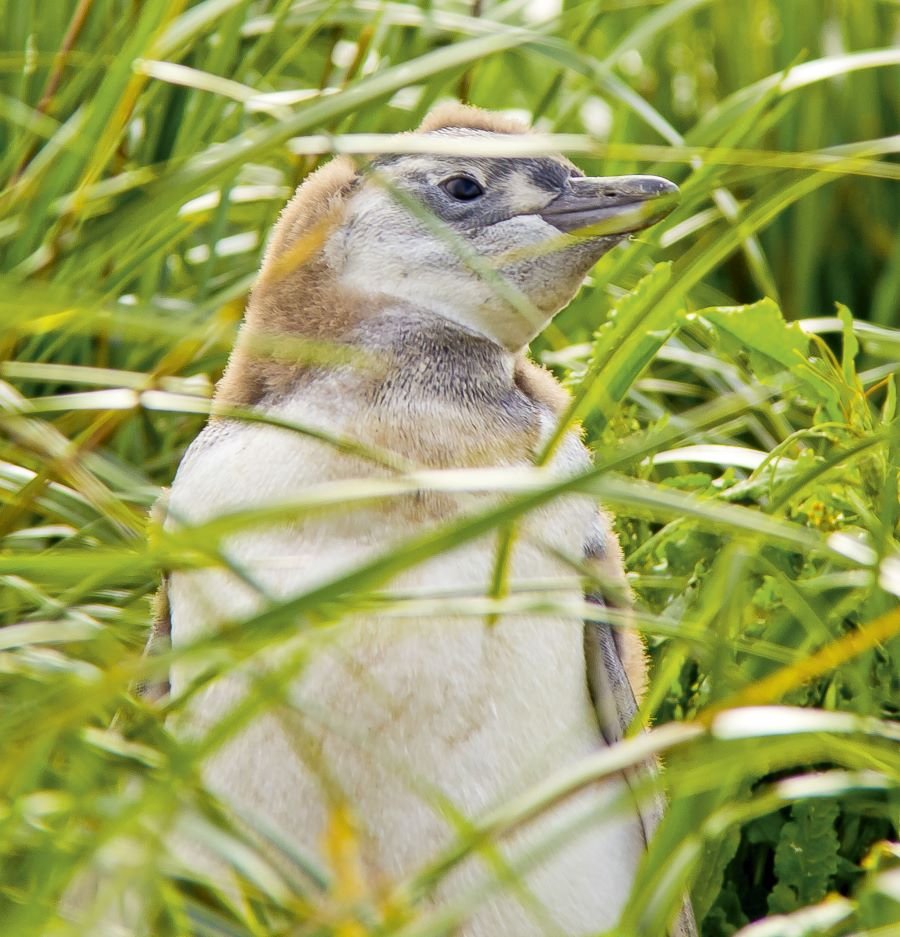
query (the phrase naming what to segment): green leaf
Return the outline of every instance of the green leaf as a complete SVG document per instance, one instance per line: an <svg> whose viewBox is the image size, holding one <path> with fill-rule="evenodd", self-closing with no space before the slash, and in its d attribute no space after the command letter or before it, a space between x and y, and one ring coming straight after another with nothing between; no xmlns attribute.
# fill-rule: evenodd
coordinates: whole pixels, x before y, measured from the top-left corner
<svg viewBox="0 0 900 937"><path fill-rule="evenodd" d="M810 340L797 323L787 323L776 303L767 298L748 306L707 308L695 314L712 325L721 347L729 355L737 360L746 355L751 375L764 384L777 384L788 372L800 380L804 391L814 403L828 407L831 419L840 415L841 392L816 361L808 358Z"/></svg>
<svg viewBox="0 0 900 937"><path fill-rule="evenodd" d="M775 871L779 882L769 898L769 910L776 913L784 913L822 900L828 892L831 881L837 870L839 844L835 826L839 813L838 804L828 800L811 800L795 804L791 809L792 820L783 826L775 854Z"/></svg>
<svg viewBox="0 0 900 937"><path fill-rule="evenodd" d="M838 316L842 325L843 346L842 353L842 367L845 380L847 384L853 386L856 382L855 360L859 352L859 342L854 333L854 321L850 310L842 303L837 303Z"/></svg>
<svg viewBox="0 0 900 937"><path fill-rule="evenodd" d="M786 323L778 306L771 299L764 299L752 305L737 307L720 307L702 310L697 314L713 324L724 349L733 356L743 352L749 356L750 366L755 376L764 382L785 370L790 370L806 359L809 347L809 339L796 323Z"/></svg>

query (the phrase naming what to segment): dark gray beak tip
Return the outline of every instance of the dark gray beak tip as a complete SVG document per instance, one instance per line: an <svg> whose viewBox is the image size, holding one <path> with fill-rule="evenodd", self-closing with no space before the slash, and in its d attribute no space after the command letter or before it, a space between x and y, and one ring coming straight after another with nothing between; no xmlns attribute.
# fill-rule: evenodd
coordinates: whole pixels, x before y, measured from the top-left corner
<svg viewBox="0 0 900 937"><path fill-rule="evenodd" d="M679 187L665 178L648 175L632 175L619 177L571 178L568 189L550 203L540 214L543 219L561 231L591 238L600 237L623 236L652 226L671 212L678 203Z"/></svg>
<svg viewBox="0 0 900 937"><path fill-rule="evenodd" d="M638 192L645 193L647 198L668 197L677 197L680 193L678 186L674 183L662 177L647 175L643 176L638 175L624 178L633 180L634 187Z"/></svg>

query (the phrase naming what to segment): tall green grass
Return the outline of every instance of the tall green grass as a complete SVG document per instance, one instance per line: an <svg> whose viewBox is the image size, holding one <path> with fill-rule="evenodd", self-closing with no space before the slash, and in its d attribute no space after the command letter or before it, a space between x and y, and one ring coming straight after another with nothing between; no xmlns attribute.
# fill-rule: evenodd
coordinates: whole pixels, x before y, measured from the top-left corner
<svg viewBox="0 0 900 937"><path fill-rule="evenodd" d="M42 5L0 0L0 680L0 934L99 934L106 904L137 896L156 934L438 935L452 933L453 915L429 911L422 899L482 834L501 835L555 797L656 751L665 754L671 810L636 884L622 933L656 935L688 884L706 937L725 935L770 914L762 934L894 934L900 925L897 895L898 744L898 429L896 372L900 361L899 8L895 0L610 0L562 4L271 0L66 0ZM317 870L285 843L285 868L270 868L205 794L196 766L204 750L169 736L159 711L136 698L132 688L166 662L141 658L159 572L214 563L217 541L255 518L237 517L175 536L148 525L147 512L205 418L272 223L294 186L331 152L372 153L398 146L386 135L413 127L436 100L459 95L488 108L522 110L590 173L660 172L681 184L683 203L668 220L600 261L582 293L534 344L534 353L571 386L597 469L560 486L536 471L489 482L509 492L501 507L398 550L322 590L268 609L245 629L190 652L211 660L213 670L294 635L298 623L330 623L375 601L390 614L523 613L543 600L523 592L453 599L385 595L392 573L489 530L508 530L524 512L566 490L590 491L615 511L655 668L643 714L658 727L486 819L431 868L385 897L351 891L342 865ZM195 881L166 854L166 832L175 816L239 873L244 901ZM105 870L88 923L70 924L60 912L61 897L96 869ZM347 507L347 490L322 488L294 506L296 514ZM435 475L385 480L377 495L462 482Z"/></svg>

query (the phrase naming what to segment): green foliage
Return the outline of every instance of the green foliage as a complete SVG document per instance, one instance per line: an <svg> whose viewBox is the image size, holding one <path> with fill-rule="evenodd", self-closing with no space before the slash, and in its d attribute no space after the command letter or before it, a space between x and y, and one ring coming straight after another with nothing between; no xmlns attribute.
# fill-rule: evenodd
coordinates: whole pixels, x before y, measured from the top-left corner
<svg viewBox="0 0 900 937"><path fill-rule="evenodd" d="M791 808L791 820L782 826L774 859L774 868L778 881L769 898L769 910L776 913L788 912L823 899L828 891L838 867L838 839L834 826L840 811L834 802L811 802L800 802Z"/></svg>
<svg viewBox="0 0 900 937"><path fill-rule="evenodd" d="M723 351L733 359L743 351L748 355L750 369L764 383L785 370L795 370L799 373L807 357L809 340L796 323L786 324L777 305L770 299L764 299L750 306L703 310L700 314L716 327Z"/></svg>
<svg viewBox="0 0 900 937"><path fill-rule="evenodd" d="M683 360L697 361L692 379L698 386L712 377L699 341L731 361L731 382L746 400L756 388L772 388L787 405L766 413L769 452L745 443L763 429L745 421L736 434L745 444L682 446L656 452L652 475L667 487L707 500L746 506L822 533L871 530L874 522L896 532L897 510L895 491L897 424L882 420L867 399L852 356L859 349L843 314L845 345L842 363L819 341L820 357L809 357L809 340L795 324L786 324L774 304L765 301L749 307L701 310L686 319L680 334L679 384L687 383ZM896 607L896 599L880 593L867 576L850 583L836 558L769 541L762 549L728 534L718 535L677 517L661 527L636 518L620 526L643 603L676 624L680 641L661 641L656 648L658 681L648 703L663 719L684 718L732 702L735 685L752 685L778 671L789 659L800 660L824 643ZM741 836L735 828L706 846L704 877L695 884L694 897L707 934L728 934L764 914L790 912L824 898L827 890L851 891L867 848L892 833L893 813L881 814L851 799L800 802L788 817L772 813L748 825ZM900 668L895 643L861 654L838 669L791 688L782 699L791 704L874 714L895 714ZM774 761L753 780L740 765L722 766L714 776L714 788L685 805L686 815L722 810L729 801L761 796L761 782L781 770ZM672 364L658 359L641 383L650 390L672 380ZM689 471L702 461L755 467L742 479L733 468L710 472ZM597 452L608 453L618 442L621 426L605 428ZM845 764L826 755L815 765L819 771ZM658 433L668 432L673 417L667 416ZM848 832L840 842L836 826Z"/></svg>
<svg viewBox="0 0 900 937"><path fill-rule="evenodd" d="M0 0L0 673L0 922L15 937L93 933L124 894L142 904L158 935L248 935L305 933L349 937L449 933L424 899L475 839L466 830L441 863L388 893L352 893L352 828L335 817L331 868L320 868L269 830L283 862L269 864L204 791L197 762L294 677L318 632L357 608L409 615L413 600L388 591L395 572L488 532L509 530L524 513L568 490L589 492L614 509L655 670L643 712L659 729L622 746L625 763L661 752L672 806L634 889L622 934L655 935L689 883L705 935L889 934L900 925L897 892L899 617L897 364L900 359L900 195L896 129L900 115L898 5L890 0L707 0L568 2L546 15L525 4L306 0L60 0L50 17L41 5ZM472 488L507 491L502 506L401 546L361 568L183 653L204 664L207 678L257 654L276 654L283 669L203 746L176 740L132 688L169 662L141 657L159 573L216 564L222 538L272 517L237 515L174 536L147 522L147 513L205 419L273 221L292 188L332 152L388 152L437 99L461 95L491 109L523 109L590 173L658 172L680 183L683 202L667 221L600 260L586 287L532 348L574 391L567 422L582 421L597 467L578 479L550 483L541 473L508 483L471 474ZM174 862L166 837L175 819L235 872L235 892L224 891ZM399 473L375 488L320 490L278 511L297 518L420 487ZM100 871L94 923L67 924L59 901ZM484 820L496 835L580 779L559 775L553 788ZM478 614L516 613L542 597L502 591L479 600ZM439 617L455 599L424 596L414 613ZM596 776L622 766L600 760Z"/></svg>

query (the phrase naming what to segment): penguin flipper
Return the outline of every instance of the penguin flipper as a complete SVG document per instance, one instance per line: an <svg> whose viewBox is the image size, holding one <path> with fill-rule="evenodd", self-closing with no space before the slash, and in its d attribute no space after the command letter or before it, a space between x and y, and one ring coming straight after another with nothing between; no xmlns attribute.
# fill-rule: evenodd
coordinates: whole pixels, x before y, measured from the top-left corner
<svg viewBox="0 0 900 937"><path fill-rule="evenodd" d="M638 714L638 699L645 689L647 677L646 659L641 639L632 628L613 628L603 620L585 621L584 643L588 685L604 740L610 745L622 740ZM621 550L608 518L602 512L584 549L584 559L603 586L586 596L588 601L604 608L614 608L627 613L631 606L631 595L625 576ZM667 806L663 793L659 791L650 799L638 804L638 813L645 843L649 843L661 821ZM669 937L697 937L698 931L689 897L685 896L679 913L669 929ZM661 769L654 757L624 772L626 783L634 789L643 779L657 777Z"/></svg>

